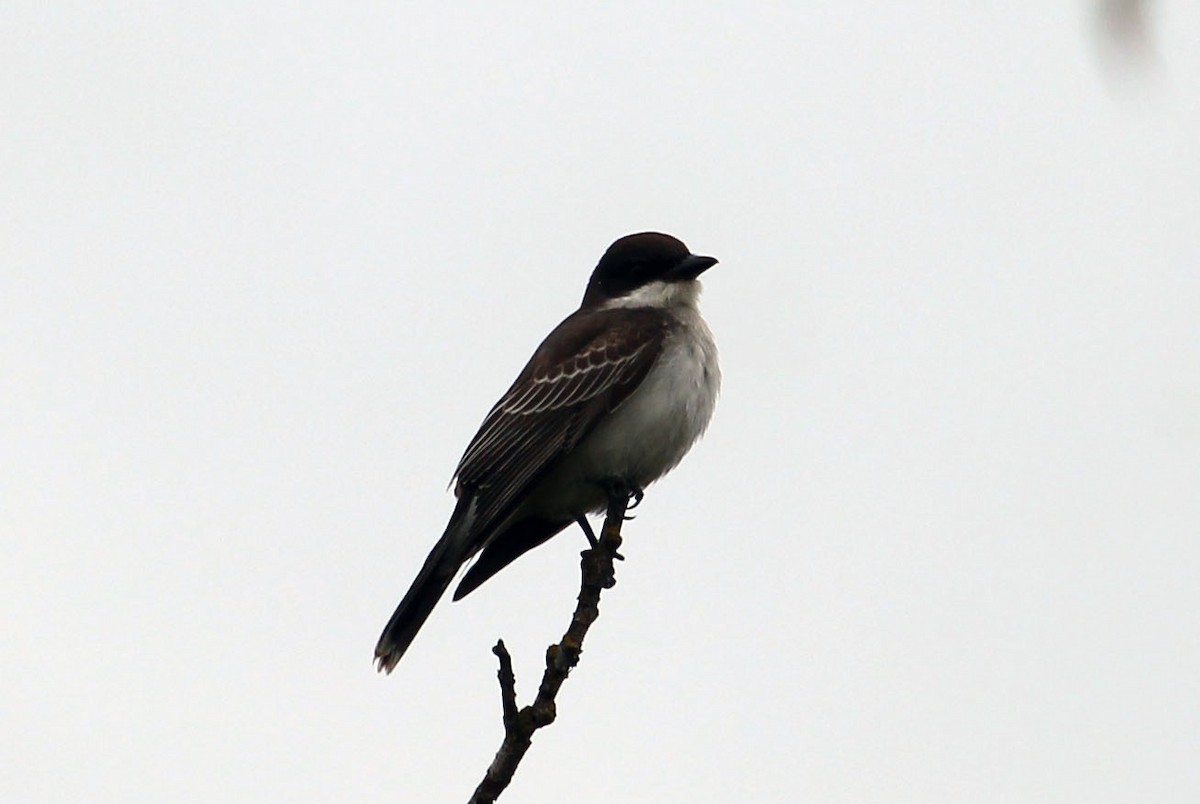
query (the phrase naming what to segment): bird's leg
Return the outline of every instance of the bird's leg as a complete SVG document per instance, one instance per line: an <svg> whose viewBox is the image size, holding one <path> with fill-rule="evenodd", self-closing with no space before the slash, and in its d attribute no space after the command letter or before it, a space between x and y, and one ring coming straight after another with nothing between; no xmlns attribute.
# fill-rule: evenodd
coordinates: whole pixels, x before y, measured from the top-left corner
<svg viewBox="0 0 1200 804"><path fill-rule="evenodd" d="M585 515L580 514L576 519L577 524L581 527L592 549L599 547L599 542L593 530L587 520ZM614 558L618 560L624 560L624 556L619 553L614 553Z"/></svg>
<svg viewBox="0 0 1200 804"><path fill-rule="evenodd" d="M598 545L598 540L585 515L581 514L575 520L583 531L590 545L594 550Z"/></svg>
<svg viewBox="0 0 1200 804"><path fill-rule="evenodd" d="M603 490L608 498L607 507L607 517L611 519L618 516L623 522L635 518L627 515L627 511L637 506L645 496L642 488L634 482L626 478L618 477L608 477L596 480L597 485ZM594 533L583 520L582 516L577 519L594 548L597 544ZM614 558L618 560L624 560L624 556L614 551Z"/></svg>

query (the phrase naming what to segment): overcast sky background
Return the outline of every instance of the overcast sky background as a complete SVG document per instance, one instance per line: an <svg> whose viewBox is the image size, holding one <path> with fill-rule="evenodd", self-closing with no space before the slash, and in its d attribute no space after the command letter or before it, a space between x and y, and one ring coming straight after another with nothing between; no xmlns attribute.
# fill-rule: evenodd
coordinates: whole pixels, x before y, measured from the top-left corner
<svg viewBox="0 0 1200 804"><path fill-rule="evenodd" d="M545 646L562 635L575 600L582 537L573 530L526 557L461 603L441 605L392 677L373 672L373 642L451 513L448 478L476 426L543 335L577 304L590 270L612 239L635 230L666 230L722 262L707 275L703 307L722 349L725 389L707 439L644 500L582 660L503 801L664 802L1187 801L1200 792L1200 7L1178 0L1151 5L1154 53L1123 67L1107 57L1085 3L1011 3L528 4L325 4L8 3L0 13L0 536L0 799L7 801L466 801L502 736L492 643L502 635L513 652L522 702L535 691Z"/></svg>

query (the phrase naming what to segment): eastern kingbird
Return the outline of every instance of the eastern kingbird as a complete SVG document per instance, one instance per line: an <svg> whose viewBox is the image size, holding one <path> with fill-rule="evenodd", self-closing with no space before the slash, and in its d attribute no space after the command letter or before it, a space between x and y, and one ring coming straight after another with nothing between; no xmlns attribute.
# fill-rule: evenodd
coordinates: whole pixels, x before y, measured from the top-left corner
<svg viewBox="0 0 1200 804"><path fill-rule="evenodd" d="M585 515L605 510L612 482L621 483L640 499L641 490L676 466L706 428L714 408L720 382L716 345L697 307L700 274L718 262L714 258L692 254L682 242L663 233L639 233L620 238L608 248L591 275L581 305L545 338L508 391L489 412L455 470L457 504L445 530L382 633L374 652L379 670L391 673L463 564L479 554L453 594L459 600L519 556L576 522L593 538Z"/></svg>

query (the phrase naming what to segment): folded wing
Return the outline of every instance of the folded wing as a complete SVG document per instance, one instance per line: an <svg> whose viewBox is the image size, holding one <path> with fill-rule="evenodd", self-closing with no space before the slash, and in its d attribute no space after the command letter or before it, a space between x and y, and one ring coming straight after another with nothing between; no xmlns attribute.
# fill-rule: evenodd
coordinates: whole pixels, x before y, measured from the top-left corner
<svg viewBox="0 0 1200 804"><path fill-rule="evenodd" d="M491 410L467 448L455 472L457 494L476 495L476 517L472 528L477 550L497 535L491 532L511 514L524 495L560 457L568 452L635 389L660 354L670 323L655 312L624 309L580 311L562 323L548 337L508 391Z"/></svg>

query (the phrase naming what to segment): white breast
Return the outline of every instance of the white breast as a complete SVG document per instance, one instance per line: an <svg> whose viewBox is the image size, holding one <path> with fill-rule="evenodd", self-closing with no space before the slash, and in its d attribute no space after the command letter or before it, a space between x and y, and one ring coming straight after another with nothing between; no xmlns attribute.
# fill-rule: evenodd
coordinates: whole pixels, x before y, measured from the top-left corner
<svg viewBox="0 0 1200 804"><path fill-rule="evenodd" d="M716 348L709 330L695 309L674 310L682 326L669 337L658 360L637 389L579 447L580 457L590 471L635 479L643 488L674 468L706 429L713 413L720 383Z"/></svg>

